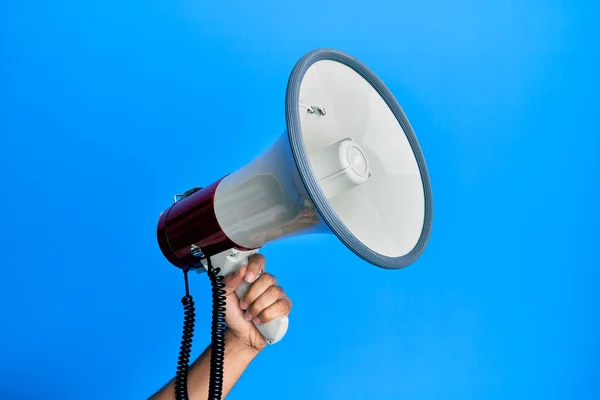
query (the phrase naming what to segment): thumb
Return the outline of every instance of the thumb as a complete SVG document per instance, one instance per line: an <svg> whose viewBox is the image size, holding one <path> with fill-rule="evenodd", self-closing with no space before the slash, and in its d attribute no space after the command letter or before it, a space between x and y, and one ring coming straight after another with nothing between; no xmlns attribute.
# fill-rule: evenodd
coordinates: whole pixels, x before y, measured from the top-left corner
<svg viewBox="0 0 600 400"><path fill-rule="evenodd" d="M239 286L243 280L244 275L248 267L244 265L236 271L226 276L224 280L225 286L225 295L229 295L235 291Z"/></svg>

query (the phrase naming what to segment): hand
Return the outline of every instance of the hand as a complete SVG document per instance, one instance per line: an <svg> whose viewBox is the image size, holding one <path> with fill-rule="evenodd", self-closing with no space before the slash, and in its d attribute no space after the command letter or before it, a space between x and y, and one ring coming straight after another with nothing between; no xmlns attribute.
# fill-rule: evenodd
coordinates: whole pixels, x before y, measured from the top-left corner
<svg viewBox="0 0 600 400"><path fill-rule="evenodd" d="M266 342L254 325L253 321L261 324L289 314L292 306L291 300L286 296L282 288L278 286L275 277L264 270L266 261L265 257L259 254L255 254L251 257L247 266L243 266L236 272L229 275L225 278L226 302L226 320L229 336L239 341L250 348L258 352L266 346ZM242 300L238 300L235 291L243 280L252 283Z"/></svg>

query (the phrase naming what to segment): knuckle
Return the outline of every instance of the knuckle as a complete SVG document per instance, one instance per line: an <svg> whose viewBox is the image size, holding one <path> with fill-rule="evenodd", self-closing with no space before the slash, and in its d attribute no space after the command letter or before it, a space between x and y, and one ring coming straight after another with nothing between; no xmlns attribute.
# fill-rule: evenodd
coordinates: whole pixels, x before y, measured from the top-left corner
<svg viewBox="0 0 600 400"><path fill-rule="evenodd" d="M286 314L288 310L288 306L285 300L286 299L282 299L276 303L276 309L279 316L284 315Z"/></svg>
<svg viewBox="0 0 600 400"><path fill-rule="evenodd" d="M277 282L275 276L272 276L274 275L267 273L265 273L261 276L263 276L265 281L271 286L275 285Z"/></svg>
<svg viewBox="0 0 600 400"><path fill-rule="evenodd" d="M256 253L250 257L250 261L252 264L256 264L260 267L263 267L266 263L266 258L262 254Z"/></svg>
<svg viewBox="0 0 600 400"><path fill-rule="evenodd" d="M278 301L275 308L279 316L280 315L284 315L287 310L287 306L284 301Z"/></svg>
<svg viewBox="0 0 600 400"><path fill-rule="evenodd" d="M277 318L276 310L273 309L273 307L272 307L265 309L260 315L260 317L261 321L268 322L276 318Z"/></svg>
<svg viewBox="0 0 600 400"><path fill-rule="evenodd" d="M280 300L271 306L262 311L260 315L261 320L267 322L288 314L290 310L289 305L284 301Z"/></svg>
<svg viewBox="0 0 600 400"><path fill-rule="evenodd" d="M270 286L266 291L266 292L270 297L274 297L275 296L279 297L281 291L279 286L273 285L274 286Z"/></svg>

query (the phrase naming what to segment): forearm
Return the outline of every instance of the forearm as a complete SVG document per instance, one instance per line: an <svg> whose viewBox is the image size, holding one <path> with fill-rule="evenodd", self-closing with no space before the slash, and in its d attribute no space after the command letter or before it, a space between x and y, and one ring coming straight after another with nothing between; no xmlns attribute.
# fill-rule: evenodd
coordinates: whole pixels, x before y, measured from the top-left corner
<svg viewBox="0 0 600 400"><path fill-rule="evenodd" d="M225 340L224 368L223 383L223 399L228 394L249 364L258 355L258 350L253 349L242 343L228 331L226 331ZM192 365L188 373L188 393L190 399L203 399L207 398L209 385L211 352L210 345ZM149 400L169 400L174 399L174 380L172 380Z"/></svg>

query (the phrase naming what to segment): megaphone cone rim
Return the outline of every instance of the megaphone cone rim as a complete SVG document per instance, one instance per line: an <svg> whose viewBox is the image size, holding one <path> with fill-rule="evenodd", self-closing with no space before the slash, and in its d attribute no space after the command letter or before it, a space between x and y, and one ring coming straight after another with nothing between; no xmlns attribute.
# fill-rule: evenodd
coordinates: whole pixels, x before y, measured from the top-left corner
<svg viewBox="0 0 600 400"><path fill-rule="evenodd" d="M387 269L398 269L406 267L414 263L423 253L428 243L431 233L433 214L433 205L431 187L427 168L423 154L415 134L406 116L394 96L381 80L365 65L353 57L340 51L331 49L316 49L304 55L296 64L288 80L285 105L287 130L292 153L300 175L308 193L322 218L336 236L352 251L364 260L379 267ZM413 249L405 255L397 257L391 257L383 255L371 249L356 237L345 225L337 215L329 203L313 173L306 148L303 141L300 120L300 89L305 73L315 63L323 60L329 60L338 62L349 67L365 79L379 94L391 110L404 131L410 144L419 168L424 192L424 222L420 237Z"/></svg>

